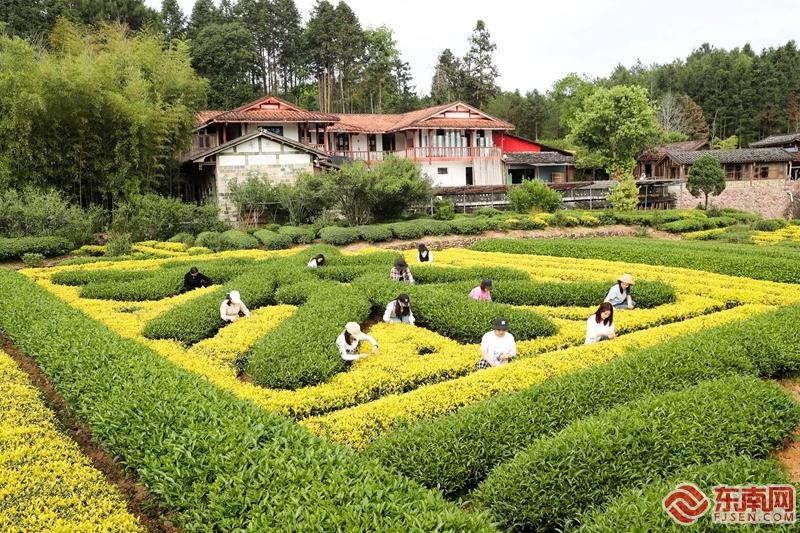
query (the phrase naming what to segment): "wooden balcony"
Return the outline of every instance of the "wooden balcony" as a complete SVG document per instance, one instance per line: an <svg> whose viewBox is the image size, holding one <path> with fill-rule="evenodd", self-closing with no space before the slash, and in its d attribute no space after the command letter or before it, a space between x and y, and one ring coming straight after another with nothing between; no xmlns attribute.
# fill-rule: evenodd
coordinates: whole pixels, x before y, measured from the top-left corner
<svg viewBox="0 0 800 533"><path fill-rule="evenodd" d="M334 151L333 155L354 160L361 160L369 163L382 161L391 155L401 158L408 158L418 161L443 161L485 159L500 159L502 155L500 147L432 147L417 147L392 151L376 151L354 150L346 151L338 150Z"/></svg>

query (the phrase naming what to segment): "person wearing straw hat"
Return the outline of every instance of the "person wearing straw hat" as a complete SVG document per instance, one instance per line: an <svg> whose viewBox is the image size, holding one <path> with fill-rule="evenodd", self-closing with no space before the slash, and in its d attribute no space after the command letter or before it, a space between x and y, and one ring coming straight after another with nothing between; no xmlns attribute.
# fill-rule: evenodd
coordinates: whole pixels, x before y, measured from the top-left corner
<svg viewBox="0 0 800 533"><path fill-rule="evenodd" d="M390 280L405 282L413 284L414 280L407 263L403 257L399 257L395 262L394 266L390 272Z"/></svg>
<svg viewBox="0 0 800 533"><path fill-rule="evenodd" d="M374 338L362 332L359 324L355 322L348 322L345 326L344 330L337 338L335 342L340 352L341 357L348 365L360 358L366 358L369 354L359 354L358 348L360 341L367 341L371 343L373 347L372 352L374 355L378 350L378 344Z"/></svg>
<svg viewBox="0 0 800 533"><path fill-rule="evenodd" d="M472 299L478 301L492 301L491 292L493 284L491 279L483 279L479 286L473 288L470 292L468 296Z"/></svg>
<svg viewBox="0 0 800 533"><path fill-rule="evenodd" d="M634 309L636 304L631 295L631 291L635 281L631 274L625 273L618 278L617 283L611 287L604 301L609 303L616 309Z"/></svg>
<svg viewBox="0 0 800 533"><path fill-rule="evenodd" d="M480 344L481 358L476 365L477 370L496 367L507 364L516 354L516 347L514 337L509 331L509 324L507 319L499 317L494 320L493 326L493 330L485 333Z"/></svg>
<svg viewBox="0 0 800 533"><path fill-rule="evenodd" d="M250 313L248 309L241 299L240 292L234 290L227 294L220 307L220 316L224 323L232 323L239 319L240 313L244 314L246 318L250 319Z"/></svg>
<svg viewBox="0 0 800 533"><path fill-rule="evenodd" d="M409 295L405 293L400 293L396 299L388 303L385 311L383 317L384 322L389 323L401 323L414 324L415 320L411 308Z"/></svg>
<svg viewBox="0 0 800 533"><path fill-rule="evenodd" d="M418 248L417 261L420 263L433 262L433 258L432 253L424 243L419 243Z"/></svg>

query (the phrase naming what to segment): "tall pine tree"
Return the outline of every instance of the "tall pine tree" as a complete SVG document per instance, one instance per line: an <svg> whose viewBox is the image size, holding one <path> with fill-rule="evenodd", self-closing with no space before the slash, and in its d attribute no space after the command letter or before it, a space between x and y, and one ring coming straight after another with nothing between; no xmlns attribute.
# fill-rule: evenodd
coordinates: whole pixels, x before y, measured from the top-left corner
<svg viewBox="0 0 800 533"><path fill-rule="evenodd" d="M463 73L460 59L455 56L449 48L441 52L438 58L431 84L431 100L436 104L441 104L451 102L460 99L462 95Z"/></svg>
<svg viewBox="0 0 800 533"><path fill-rule="evenodd" d="M499 75L498 68L493 64L492 56L497 47L493 41L485 24L482 20L478 20L472 34L469 39L470 48L463 60L464 79L466 92L465 96L468 102L479 107L483 106L493 97L497 94L499 90L496 81Z"/></svg>
<svg viewBox="0 0 800 533"><path fill-rule="evenodd" d="M168 41L175 39L181 39L185 37L186 25L185 17L177 1L178 0L162 0L161 11L161 21L165 31L165 35Z"/></svg>

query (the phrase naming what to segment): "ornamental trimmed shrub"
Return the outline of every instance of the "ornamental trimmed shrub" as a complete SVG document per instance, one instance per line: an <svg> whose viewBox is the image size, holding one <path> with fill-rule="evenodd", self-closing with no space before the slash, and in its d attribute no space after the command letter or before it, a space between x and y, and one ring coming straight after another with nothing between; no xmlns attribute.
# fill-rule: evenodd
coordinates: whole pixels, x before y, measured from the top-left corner
<svg viewBox="0 0 800 533"><path fill-rule="evenodd" d="M282 226L276 230L280 234L289 236L294 244L312 244L316 237L316 232L312 226Z"/></svg>
<svg viewBox="0 0 800 533"><path fill-rule="evenodd" d="M353 229L358 229L361 239L371 243L387 241L391 240L394 236L391 228L387 225L366 225L364 226L359 226Z"/></svg>
<svg viewBox="0 0 800 533"><path fill-rule="evenodd" d="M473 218L458 218L449 222L451 233L459 235L476 235L492 229L496 229L497 225L488 219L475 217Z"/></svg>
<svg viewBox="0 0 800 533"><path fill-rule="evenodd" d="M776 231L780 229L785 228L788 224L787 220L780 218L774 218L770 219L766 219L757 221L752 224L752 228L757 231Z"/></svg>
<svg viewBox="0 0 800 533"><path fill-rule="evenodd" d="M525 281L508 282L499 284L493 292L493 299L498 302L514 305L578 306L583 307L595 306L602 302L610 289L617 282L610 280L606 282L593 282L589 281L556 283ZM641 280L634 287L632 292L638 308L651 308L675 301L675 289L664 282Z"/></svg>
<svg viewBox="0 0 800 533"><path fill-rule="evenodd" d="M191 248L194 244L195 238L191 233L185 232L180 232L173 236L174 237L169 238L167 242L177 243L181 243L185 244L187 248Z"/></svg>
<svg viewBox="0 0 800 533"><path fill-rule="evenodd" d="M44 262L45 257L43 254L34 252L29 252L22 255L21 259L24 265L29 268L36 268L42 266Z"/></svg>
<svg viewBox="0 0 800 533"><path fill-rule="evenodd" d="M446 495L455 496L472 488L487 476L494 466L503 463L541 437L555 434L572 422L646 395L678 390L701 381L733 374L741 374L770 378L780 378L800 371L800 330L792 326L800 319L800 306L795 305L745 320L702 331L690 336L679 337L645 349L637 349L607 364L559 376L518 392L498 396L464 408L453 414L397 430L376 440L366 449L366 454L426 486L442 490Z"/></svg>
<svg viewBox="0 0 800 533"><path fill-rule="evenodd" d="M641 399L572 423L555 436L539 440L510 460L496 467L472 495L479 506L489 508L493 517L505 528L556 529L574 526L582 513L619 495L626 489L641 486L655 478L671 475L684 466L713 462L739 455L765 457L782 443L800 423L800 405L777 385L751 377L732 376L695 385L684 390Z"/></svg>
<svg viewBox="0 0 800 533"><path fill-rule="evenodd" d="M231 229L226 231L221 234L220 238L221 250L233 250L258 248L260 244L257 238L243 231Z"/></svg>
<svg viewBox="0 0 800 533"><path fill-rule="evenodd" d="M72 249L72 243L64 237L21 237L19 238L0 238L0 260L17 259L28 253L40 253L46 257L50 257L64 254Z"/></svg>
<svg viewBox="0 0 800 533"><path fill-rule="evenodd" d="M195 247L201 247L210 249L216 252L223 250L221 233L213 231L205 231L198 234L194 244Z"/></svg>
<svg viewBox="0 0 800 533"><path fill-rule="evenodd" d="M327 244L338 245L340 246L350 244L357 241L360 237L360 233L358 229L354 227L347 227L329 226L321 229L319 234L322 241Z"/></svg>
<svg viewBox="0 0 800 533"><path fill-rule="evenodd" d="M262 229L261 230L255 231L253 235L263 244L266 249L271 250L283 249L290 248L293 243L292 236L285 234L281 234L273 231Z"/></svg>

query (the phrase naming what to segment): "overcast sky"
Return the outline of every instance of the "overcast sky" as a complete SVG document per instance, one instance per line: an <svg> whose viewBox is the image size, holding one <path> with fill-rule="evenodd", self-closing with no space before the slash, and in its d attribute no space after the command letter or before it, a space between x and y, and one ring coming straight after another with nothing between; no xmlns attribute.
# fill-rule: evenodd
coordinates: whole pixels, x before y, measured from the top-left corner
<svg viewBox="0 0 800 533"><path fill-rule="evenodd" d="M500 72L499 84L505 90L519 89L523 93L533 89L548 90L556 80L571 72L593 76L606 76L619 63L629 66L639 59L645 64L669 62L676 58L684 58L704 41L721 48L740 47L748 41L755 50L784 44L791 39L800 40L800 0L766 0L758 1L726 0L671 0L658 2L627 0L558 0L545 2L533 0L347 0L364 27L385 25L392 29L404 60L410 63L417 92L427 94L438 54L447 47L460 57L466 52L468 38L478 18L484 20L497 46L494 58ZM294 0L306 20L317 0ZM195 0L178 0L188 18ZM148 5L159 9L162 0L145 0Z"/></svg>

